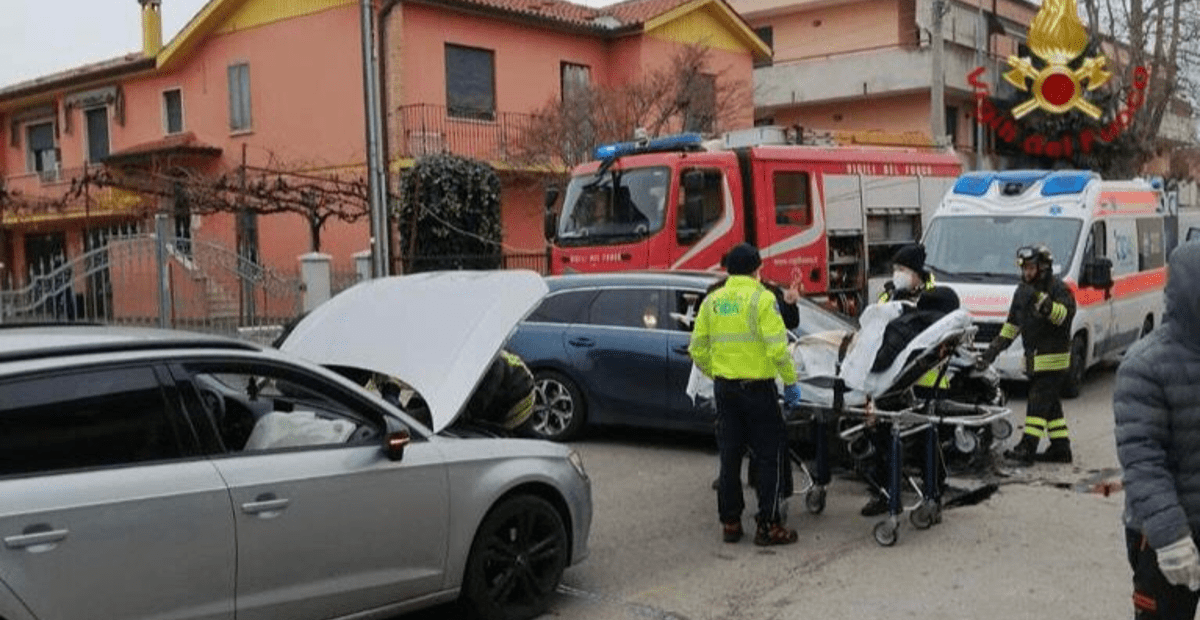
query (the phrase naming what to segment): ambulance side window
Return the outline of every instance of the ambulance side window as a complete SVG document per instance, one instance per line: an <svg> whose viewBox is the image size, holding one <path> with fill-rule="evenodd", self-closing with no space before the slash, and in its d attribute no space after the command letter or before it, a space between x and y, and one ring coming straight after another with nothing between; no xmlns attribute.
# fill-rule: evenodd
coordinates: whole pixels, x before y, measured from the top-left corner
<svg viewBox="0 0 1200 620"><path fill-rule="evenodd" d="M1138 271L1144 271L1159 268L1165 264L1165 258L1162 220L1154 218L1142 218L1137 220L1138 250Z"/></svg>
<svg viewBox="0 0 1200 620"><path fill-rule="evenodd" d="M1104 222L1095 222L1092 227L1087 240L1084 253L1084 261L1095 259L1107 257L1106 245L1107 240Z"/></svg>

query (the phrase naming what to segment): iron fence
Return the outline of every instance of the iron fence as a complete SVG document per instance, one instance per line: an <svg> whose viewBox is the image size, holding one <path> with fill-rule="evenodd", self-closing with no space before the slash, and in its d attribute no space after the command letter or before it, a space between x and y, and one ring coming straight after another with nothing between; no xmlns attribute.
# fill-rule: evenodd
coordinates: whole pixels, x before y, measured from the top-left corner
<svg viewBox="0 0 1200 620"><path fill-rule="evenodd" d="M281 324L299 313L302 299L299 278L258 264L219 244L193 240L184 242L167 234L113 234L93 241L85 252L68 260L62 256L30 266L27 283L20 287L10 280L0 290L0 323L68 323L77 322L116 325L158 326L244 337L255 328Z"/></svg>

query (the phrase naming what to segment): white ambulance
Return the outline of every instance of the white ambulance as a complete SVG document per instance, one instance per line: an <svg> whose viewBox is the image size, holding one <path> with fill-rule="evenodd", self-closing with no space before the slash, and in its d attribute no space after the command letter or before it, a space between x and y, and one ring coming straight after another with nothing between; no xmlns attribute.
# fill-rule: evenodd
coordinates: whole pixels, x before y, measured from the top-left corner
<svg viewBox="0 0 1200 620"><path fill-rule="evenodd" d="M1020 277L1015 255L1019 247L1043 242L1053 252L1054 270L1075 294L1077 309L1071 329L1073 339L1071 367L1063 392L1070 397L1077 394L1087 368L1100 361L1117 359L1131 344L1159 324L1164 310L1165 258L1167 253L1162 192L1145 180L1108 181L1089 171L1024 171L978 172L962 175L948 191L925 232L926 264L939 283L953 288L978 325L976 345L982 348L998 335ZM1004 378L1023 379L1023 346L1018 338L997 360L996 367Z"/></svg>

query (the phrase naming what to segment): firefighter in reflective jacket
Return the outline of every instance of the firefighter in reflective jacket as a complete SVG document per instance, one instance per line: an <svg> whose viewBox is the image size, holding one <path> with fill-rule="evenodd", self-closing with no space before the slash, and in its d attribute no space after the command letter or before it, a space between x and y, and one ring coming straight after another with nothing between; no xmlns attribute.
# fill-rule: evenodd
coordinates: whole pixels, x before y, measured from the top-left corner
<svg viewBox="0 0 1200 620"><path fill-rule="evenodd" d="M688 351L698 368L714 380L714 394L717 410L717 431L720 462L718 508L725 542L736 543L742 536L741 518L744 504L739 472L743 456L749 446L757 475L756 488L758 497L757 528L754 543L760 545L790 544L797 540L796 531L785 528L781 494L786 480L781 469L787 465L785 423L779 407L776 376L785 383L784 398L792 406L800 403L797 374L787 347L786 331L774 297L758 280L761 257L754 246L743 243L733 248L726 257L726 269L730 275L725 285L705 298L696 319Z"/></svg>
<svg viewBox="0 0 1200 620"><path fill-rule="evenodd" d="M1006 458L1025 463L1039 461L1069 463L1072 459L1067 425L1060 402L1060 387L1070 365L1070 330L1075 312L1075 302L1072 293L1052 271L1053 257L1048 247L1040 244L1019 248L1016 258L1022 272L1022 281L1016 289L1007 319L998 336L989 346L979 361L981 366L989 365L1019 334L1023 337L1026 372L1030 379L1024 435L1019 444L1004 454ZM1050 446L1043 454L1037 454L1038 444L1043 437L1050 438Z"/></svg>

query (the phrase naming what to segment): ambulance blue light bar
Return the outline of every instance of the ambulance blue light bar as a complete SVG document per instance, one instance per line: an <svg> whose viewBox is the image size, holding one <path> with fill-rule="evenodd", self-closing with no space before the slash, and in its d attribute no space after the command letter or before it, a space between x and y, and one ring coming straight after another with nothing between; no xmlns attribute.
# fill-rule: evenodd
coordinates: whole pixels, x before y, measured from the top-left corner
<svg viewBox="0 0 1200 620"><path fill-rule="evenodd" d="M1064 171L1053 173L1044 180L1041 192L1042 196L1051 196L1077 194L1083 191L1091 180L1100 178L1097 174L1087 171Z"/></svg>
<svg viewBox="0 0 1200 620"><path fill-rule="evenodd" d="M594 151L594 159L601 160L613 159L624 156L643 153L677 151L699 150L703 142L702 136L698 133L686 133L643 141L636 141L606 144L596 147Z"/></svg>

